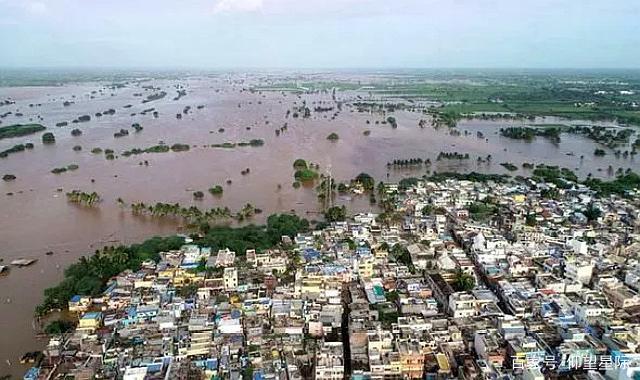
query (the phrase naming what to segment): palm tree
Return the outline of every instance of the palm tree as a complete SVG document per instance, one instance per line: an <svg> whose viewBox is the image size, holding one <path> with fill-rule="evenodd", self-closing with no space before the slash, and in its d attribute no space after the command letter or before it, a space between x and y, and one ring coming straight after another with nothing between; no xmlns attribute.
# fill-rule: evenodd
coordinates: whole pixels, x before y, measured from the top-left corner
<svg viewBox="0 0 640 380"><path fill-rule="evenodd" d="M475 286L475 277L461 270L462 269L458 269L455 276L454 281L454 287L459 291L468 291L472 290Z"/></svg>

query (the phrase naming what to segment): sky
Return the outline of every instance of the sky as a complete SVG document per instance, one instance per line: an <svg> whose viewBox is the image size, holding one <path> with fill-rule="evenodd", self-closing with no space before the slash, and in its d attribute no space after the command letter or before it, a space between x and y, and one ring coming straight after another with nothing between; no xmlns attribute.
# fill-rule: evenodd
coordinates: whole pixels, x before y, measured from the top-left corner
<svg viewBox="0 0 640 380"><path fill-rule="evenodd" d="M0 0L0 67L196 68L227 69L258 68L640 68L640 0Z"/></svg>

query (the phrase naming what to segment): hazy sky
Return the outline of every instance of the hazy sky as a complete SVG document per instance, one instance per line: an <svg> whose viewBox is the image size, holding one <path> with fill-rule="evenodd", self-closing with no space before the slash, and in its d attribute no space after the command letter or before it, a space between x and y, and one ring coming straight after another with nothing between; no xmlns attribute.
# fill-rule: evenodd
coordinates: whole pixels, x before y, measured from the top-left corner
<svg viewBox="0 0 640 380"><path fill-rule="evenodd" d="M0 66L168 67L235 68L352 68L493 67L546 68L560 67L589 68L607 67L640 68L640 0L0 0Z"/></svg>

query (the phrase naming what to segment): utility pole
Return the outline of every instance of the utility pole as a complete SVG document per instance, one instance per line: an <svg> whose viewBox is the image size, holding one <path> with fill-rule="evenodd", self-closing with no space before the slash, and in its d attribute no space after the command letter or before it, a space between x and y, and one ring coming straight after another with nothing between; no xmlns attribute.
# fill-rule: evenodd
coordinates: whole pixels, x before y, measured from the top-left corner
<svg viewBox="0 0 640 380"><path fill-rule="evenodd" d="M332 207L332 181L331 168L331 164L329 164L327 168L327 177L328 179L326 183L327 183L326 190L326 200L325 205L326 209L328 209Z"/></svg>

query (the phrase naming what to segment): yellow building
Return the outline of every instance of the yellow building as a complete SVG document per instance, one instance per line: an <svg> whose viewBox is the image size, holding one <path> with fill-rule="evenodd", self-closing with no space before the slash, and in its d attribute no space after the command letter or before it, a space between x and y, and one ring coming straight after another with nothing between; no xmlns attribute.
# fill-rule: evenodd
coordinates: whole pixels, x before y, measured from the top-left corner
<svg viewBox="0 0 640 380"><path fill-rule="evenodd" d="M102 323L102 313L98 312L87 312L79 319L79 323L77 329L77 330L84 331L92 332L101 327Z"/></svg>
<svg viewBox="0 0 640 380"><path fill-rule="evenodd" d="M514 202L519 203L523 203L526 199L525 195L523 194L517 194L513 196L513 198Z"/></svg>

